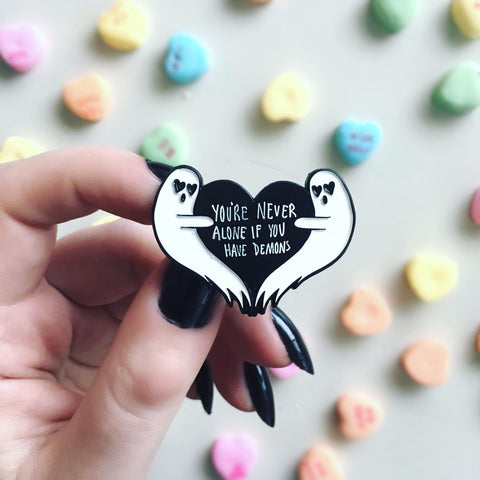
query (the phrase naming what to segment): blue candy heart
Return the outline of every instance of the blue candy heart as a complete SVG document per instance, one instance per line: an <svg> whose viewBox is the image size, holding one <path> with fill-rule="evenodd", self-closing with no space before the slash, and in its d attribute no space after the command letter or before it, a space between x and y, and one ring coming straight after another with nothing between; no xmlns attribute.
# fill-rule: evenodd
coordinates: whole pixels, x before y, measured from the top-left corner
<svg viewBox="0 0 480 480"><path fill-rule="evenodd" d="M168 51L164 64L165 71L169 78L174 82L178 84L185 84L193 82L203 75L208 68L209 64L207 55L205 49L200 45L198 41L189 35L185 34L176 34L169 40Z"/></svg>
<svg viewBox="0 0 480 480"><path fill-rule="evenodd" d="M367 159L374 151L378 146L382 137L382 132L379 126L375 123L363 123L352 120L347 120L338 127L335 133L335 143L342 157L348 165L358 165Z"/></svg>

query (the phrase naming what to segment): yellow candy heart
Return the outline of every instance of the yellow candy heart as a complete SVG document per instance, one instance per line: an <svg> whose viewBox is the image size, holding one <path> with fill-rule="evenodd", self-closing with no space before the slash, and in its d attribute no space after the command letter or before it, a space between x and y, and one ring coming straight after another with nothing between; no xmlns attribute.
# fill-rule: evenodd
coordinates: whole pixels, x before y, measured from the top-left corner
<svg viewBox="0 0 480 480"><path fill-rule="evenodd" d="M456 264L450 260L432 255L417 255L407 264L405 272L407 281L410 287L417 297L422 300L428 302L436 300L444 296L448 293L456 286L458 279L458 272Z"/></svg>
<svg viewBox="0 0 480 480"><path fill-rule="evenodd" d="M480 2L477 0L453 0L450 8L452 17L455 23L461 32L468 37L474 39L480 37Z"/></svg>
<svg viewBox="0 0 480 480"><path fill-rule="evenodd" d="M263 114L268 121L275 122L287 121L294 122L300 120L306 115L310 108L310 100L307 92L304 86L296 76L287 73L276 78L267 88L262 99L261 107Z"/></svg>
<svg viewBox="0 0 480 480"><path fill-rule="evenodd" d="M125 51L129 51L134 50L141 46L145 41L147 33L147 24L144 16L135 4L127 0L120 0L108 11L101 15L98 21L98 32L104 42L113 48Z"/></svg>
<svg viewBox="0 0 480 480"><path fill-rule="evenodd" d="M0 163L4 163L33 156L41 152L41 150L26 139L19 137L9 137L5 140L0 153Z"/></svg>

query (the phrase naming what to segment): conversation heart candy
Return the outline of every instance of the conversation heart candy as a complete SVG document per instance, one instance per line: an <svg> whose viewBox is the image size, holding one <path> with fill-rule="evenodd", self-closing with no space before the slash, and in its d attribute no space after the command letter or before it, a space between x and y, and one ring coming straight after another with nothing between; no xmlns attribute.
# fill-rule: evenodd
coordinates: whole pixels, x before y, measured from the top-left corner
<svg viewBox="0 0 480 480"><path fill-rule="evenodd" d="M477 0L452 0L450 7L451 16L458 29L466 36L472 39L480 37L480 2Z"/></svg>
<svg viewBox="0 0 480 480"><path fill-rule="evenodd" d="M253 469L257 461L258 455L258 445L254 438L248 435L238 435L224 434L217 438L212 448L211 455L212 464L223 480L241 480L247 477Z"/></svg>
<svg viewBox="0 0 480 480"><path fill-rule="evenodd" d="M382 136L382 132L379 126L375 123L363 123L353 120L346 120L337 129L334 137L335 143L340 154L346 163L352 166L360 164L368 158L373 153L380 143Z"/></svg>
<svg viewBox="0 0 480 480"><path fill-rule="evenodd" d="M310 98L304 85L294 74L286 73L279 76L267 87L262 98L261 107L264 116L268 121L276 123L285 121L294 122L303 118L308 112L310 108Z"/></svg>
<svg viewBox="0 0 480 480"><path fill-rule="evenodd" d="M409 261L406 267L405 271L407 282L413 292L419 299L427 302L434 301L441 298L447 294L456 286L458 279L457 264L448 259L434 255L423 254L416 256Z"/></svg>
<svg viewBox="0 0 480 480"><path fill-rule="evenodd" d="M0 55L7 64L18 72L24 73L31 70L38 65L44 56L46 49L46 40L44 35L38 28L31 24L26 23L20 24L6 24L0 26Z"/></svg>
<svg viewBox="0 0 480 480"><path fill-rule="evenodd" d="M207 70L209 66L209 60L205 48L193 37L187 34L180 33L173 36L169 42L167 55L164 62L164 68L167 75L172 81L178 84L188 84L200 78Z"/></svg>
<svg viewBox="0 0 480 480"><path fill-rule="evenodd" d="M344 480L345 476L342 466L335 452L328 446L324 444L317 444L310 448L304 455L299 463L297 471L298 475L298 480Z"/></svg>
<svg viewBox="0 0 480 480"><path fill-rule="evenodd" d="M416 15L421 3L421 0L370 0L370 8L377 21L386 29L393 33L400 31L404 28L413 20Z"/></svg>
<svg viewBox="0 0 480 480"><path fill-rule="evenodd" d="M291 363L291 364L287 366L282 368L278 368L270 367L269 370L278 378L283 380L286 379L290 378L296 375L300 370L298 366L293 363Z"/></svg>
<svg viewBox="0 0 480 480"><path fill-rule="evenodd" d="M455 114L465 114L480 106L480 67L476 64L472 62L465 62L460 64L445 75L437 85L433 91L432 100L438 107Z"/></svg>
<svg viewBox="0 0 480 480"><path fill-rule="evenodd" d="M379 403L374 399L366 394L358 392L347 392L341 396L337 403L336 408L338 416L339 428L342 434L349 439L360 439L368 436L378 429L383 420L383 412Z"/></svg>
<svg viewBox="0 0 480 480"><path fill-rule="evenodd" d="M424 340L416 343L409 347L403 354L401 360L403 367L410 377L416 382L425 386L434 386L444 384L448 378L449 372L449 349L444 343L437 340Z"/></svg>
<svg viewBox="0 0 480 480"><path fill-rule="evenodd" d="M8 137L4 142L1 150L0 151L0 163L5 163L11 161L17 160L33 156L41 152L41 151L37 146L33 144L29 141L21 137Z"/></svg>
<svg viewBox="0 0 480 480"><path fill-rule="evenodd" d="M104 42L113 48L124 51L129 51L134 50L141 46L145 41L147 33L147 24L144 16L135 3L128 0L120 0L108 11L100 16L97 26L98 32Z"/></svg>
<svg viewBox="0 0 480 480"><path fill-rule="evenodd" d="M474 193L470 205L470 216L472 220L475 224L480 225L480 188L478 188Z"/></svg>
<svg viewBox="0 0 480 480"><path fill-rule="evenodd" d="M162 124L143 140L140 151L142 156L152 161L164 163L173 166L177 166L186 163L189 151L187 138L181 129L169 123Z"/></svg>
<svg viewBox="0 0 480 480"><path fill-rule="evenodd" d="M387 329L391 322L392 315L389 307L386 302L380 294L372 289L368 288L357 288L352 294L341 312L341 322L350 332L356 335L363 336L372 335L380 333Z"/></svg>
<svg viewBox="0 0 480 480"><path fill-rule="evenodd" d="M63 101L66 107L74 114L84 120L91 122L96 122L102 119L105 115L109 107L110 101L110 93L108 85L103 78L95 74L87 74L80 78L71 80L65 83L62 94Z"/></svg>

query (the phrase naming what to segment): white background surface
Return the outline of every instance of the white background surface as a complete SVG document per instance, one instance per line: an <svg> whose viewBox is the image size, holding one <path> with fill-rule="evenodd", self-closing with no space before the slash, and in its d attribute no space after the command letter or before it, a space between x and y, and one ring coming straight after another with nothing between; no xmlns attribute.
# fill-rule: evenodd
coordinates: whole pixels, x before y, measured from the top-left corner
<svg viewBox="0 0 480 480"><path fill-rule="evenodd" d="M150 33L146 45L134 53L118 53L103 45L95 33L96 18L111 6L110 0L57 1L48 0L0 0L0 22L32 21L47 31L50 44L48 58L34 71L26 75L13 74L5 65L0 65L0 138L19 134L50 149L77 144L108 144L137 151L144 136L165 120L178 124L190 137L191 163L201 171L206 182L225 177L240 182L254 194L265 184L282 178L303 183L307 173L318 167L335 168L348 184L357 208L357 227L350 249L338 264L284 296L281 305L303 334L314 360L315 377L301 374L288 381L273 381L278 420L274 430L264 426L255 414L237 412L216 394L211 418L204 414L199 402L186 401L155 460L149 479L217 479L208 462L208 450L219 432L249 432L259 440L261 455L251 479L293 480L297 460L312 443L325 440L337 449L350 480L413 479L441 480L478 478L480 463L480 361L474 350L474 335L479 324L478 285L480 229L469 222L468 205L474 189L480 186L480 112L454 119L430 107L431 88L446 71L462 60L480 61L480 41L465 41L448 19L448 1L425 1L416 20L400 34L388 35L369 18L365 1L274 0L266 6L251 6L240 0L143 0L141 4L149 15ZM394 323L387 332L375 338L357 339L342 330L338 323L339 310L353 288L362 285L374 286L384 294L394 309ZM421 304L409 291L402 276L406 261L419 252L438 253L457 261L460 273L459 285L449 296L432 304ZM271 126L262 119L258 106L263 90L276 75L289 71L304 77L312 96L312 111L296 125ZM452 351L451 378L445 386L429 389L414 386L397 367L400 354L411 342L431 335L447 341ZM62 82L91 71L104 75L114 88L112 110L101 123L89 126L71 116L60 103ZM333 409L336 399L349 388L359 388L377 397L386 409L382 429L368 439L356 442L343 441L336 430ZM193 34L208 47L213 67L200 81L185 88L171 85L160 68L169 36L180 31ZM331 146L331 135L340 122L348 117L379 122L384 131L384 141L371 160L355 168L342 166ZM61 227L61 234L91 223L92 217Z"/></svg>

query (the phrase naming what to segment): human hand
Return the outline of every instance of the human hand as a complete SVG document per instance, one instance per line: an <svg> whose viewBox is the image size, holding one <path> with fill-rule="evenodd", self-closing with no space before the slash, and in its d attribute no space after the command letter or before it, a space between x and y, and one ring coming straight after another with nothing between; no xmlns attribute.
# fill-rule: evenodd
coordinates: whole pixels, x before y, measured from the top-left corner
<svg viewBox="0 0 480 480"><path fill-rule="evenodd" d="M216 387L231 404L243 410L256 410L267 423L273 424L273 400L265 370L257 365L280 367L293 362L312 374L311 360L298 332L279 311L252 318L241 315L236 308L228 308L218 294L186 270L169 263L158 247L149 226L152 206L159 183L142 158L127 152L97 146L55 151L0 166L0 436L0 479L138 479L147 476L152 459L186 394L201 399L206 410L210 410L212 387L209 365ZM92 213L100 208L127 219L83 230L56 241L56 224Z"/></svg>

